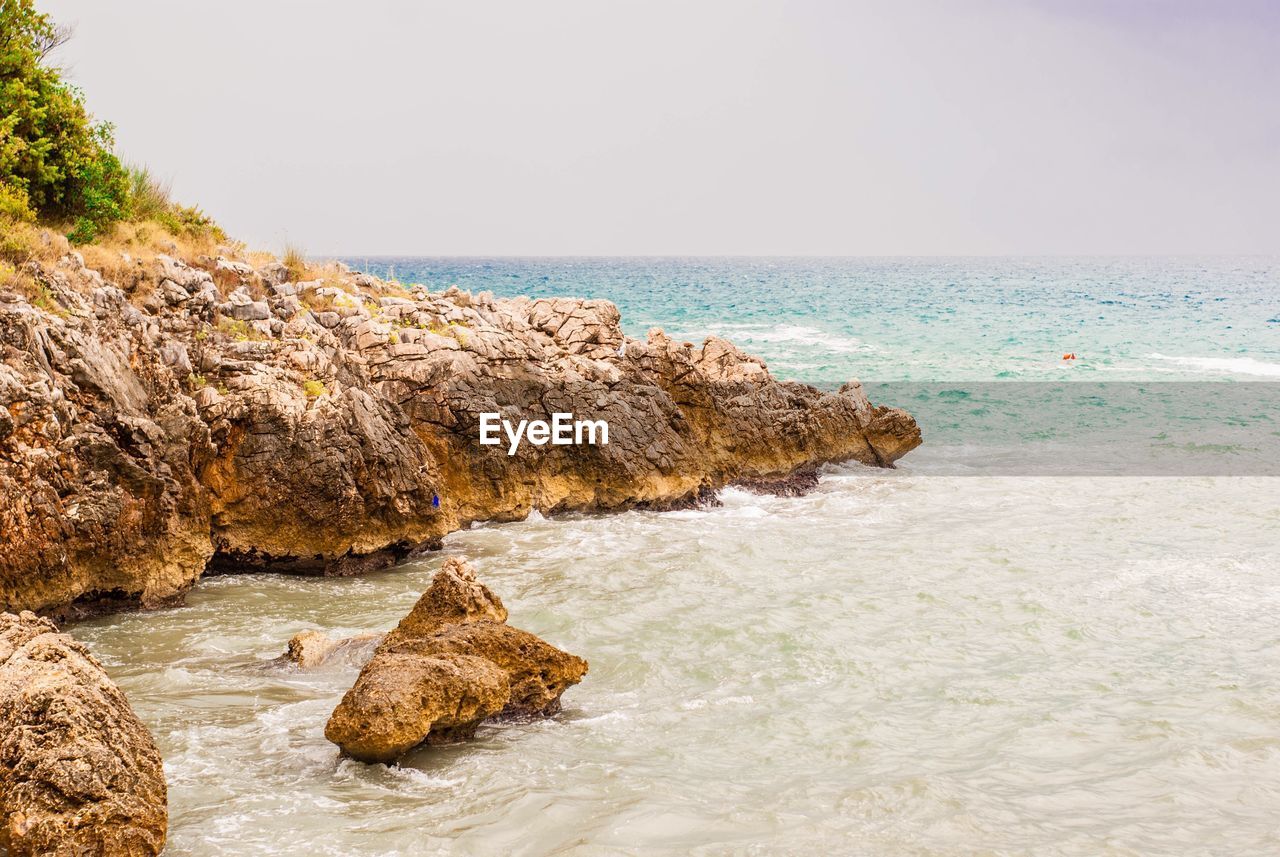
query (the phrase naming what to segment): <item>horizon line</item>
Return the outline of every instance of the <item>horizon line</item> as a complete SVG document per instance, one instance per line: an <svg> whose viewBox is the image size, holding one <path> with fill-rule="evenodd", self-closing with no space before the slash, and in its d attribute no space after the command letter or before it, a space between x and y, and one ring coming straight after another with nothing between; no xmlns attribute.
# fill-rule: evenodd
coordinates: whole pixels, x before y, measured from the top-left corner
<svg viewBox="0 0 1280 857"><path fill-rule="evenodd" d="M1280 259L1280 250L1268 252L1232 253L1213 252L1185 253L982 253L922 254L900 253L876 254L785 254L717 253L696 254L666 253L621 253L615 254L581 253L324 253L305 253L307 259L364 259L373 260L396 259L758 259L1024 259L1202 259L1206 258L1233 259Z"/></svg>

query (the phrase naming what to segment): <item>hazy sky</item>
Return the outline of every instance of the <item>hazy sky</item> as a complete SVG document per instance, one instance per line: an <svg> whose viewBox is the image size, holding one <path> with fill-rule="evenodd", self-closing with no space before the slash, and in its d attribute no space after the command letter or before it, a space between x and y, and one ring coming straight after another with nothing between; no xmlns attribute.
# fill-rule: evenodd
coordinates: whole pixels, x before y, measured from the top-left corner
<svg viewBox="0 0 1280 857"><path fill-rule="evenodd" d="M171 179L176 197L199 204L252 245L277 250L288 240L315 254L853 254L1280 253L1280 2L1216 0L941 0L930 2L507 0L228 0L202 4L155 0L37 0L60 21L76 23L76 39L59 53L97 115L117 123L120 152Z"/></svg>

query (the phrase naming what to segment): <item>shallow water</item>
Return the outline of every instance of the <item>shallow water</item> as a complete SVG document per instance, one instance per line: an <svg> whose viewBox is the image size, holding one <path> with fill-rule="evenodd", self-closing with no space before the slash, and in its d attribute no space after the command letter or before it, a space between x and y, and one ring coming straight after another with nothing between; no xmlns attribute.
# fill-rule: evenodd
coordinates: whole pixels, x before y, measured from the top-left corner
<svg viewBox="0 0 1280 857"><path fill-rule="evenodd" d="M331 580L262 575L210 578L195 588L185 609L101 618L74 628L104 662L155 734L167 764L173 854L451 854L1268 855L1280 852L1280 560L1280 480L1265 477L1011 476L980 454L957 465L956 447L925 445L892 473L853 466L829 471L813 495L782 500L729 490L720 509L563 518L475 528L447 537L445 551L366 578ZM565 694L563 714L540 722L485 726L474 743L417 752L396 768L342 761L321 734L326 718L358 671L350 662L305 674L269 664L298 629L350 633L393 626L449 554L466 555L511 610L511 621L591 661L588 678ZM546 276L548 291L620 292L645 321L696 326L715 318L761 326L753 346L777 367L817 363L810 380L919 378L981 313L974 300L1006 326L1039 313L1047 331L1038 340L1023 328L963 359L964 378L1056 379L1065 370L1040 352L1073 328L1079 314L1014 282L1007 307L996 285L949 291L938 283L981 280L983 263L918 271L914 302L962 319L935 335L906 320L845 349L854 322L839 314L867 276L841 268L816 288L806 327L823 335L794 336L798 303L778 293L775 316L746 318L723 302L732 281L693 266L645 298L629 290L649 273L581 275L572 290L538 263L526 263L513 291ZM1275 267L1248 262L1186 271L1169 262L1115 286L1089 267L1058 269L1054 295L1076 276L1090 301L1106 294L1199 294L1200 316L1171 299L1142 316L1098 325L1111 364L1146 380L1177 371L1257 381L1257 366L1279 365ZM1197 359L1237 361L1193 366L1147 357L1170 332L1199 347ZM419 263L439 287L462 263ZM670 282L694 282L711 281L701 305ZM507 268L489 268L479 287L490 287ZM910 307L911 296L878 298Z"/></svg>
<svg viewBox="0 0 1280 857"><path fill-rule="evenodd" d="M1270 479L959 478L851 469L828 475L815 495L796 499L761 498L732 490L719 510L553 520L480 528L450 536L445 554L465 554L510 607L513 622L591 660L589 678L566 694L563 716L536 723L487 727L473 744L418 752L398 769L341 761L322 735L324 720L356 673L353 664L306 674L264 665L303 627L345 632L392 626L426 585L441 555L354 581L252 576L210 579L196 590L187 609L98 620L75 630L105 662L157 736L171 784L173 854L604 853L1268 854L1280 847L1274 814L1280 794L1279 584L1275 556L1280 494Z"/></svg>

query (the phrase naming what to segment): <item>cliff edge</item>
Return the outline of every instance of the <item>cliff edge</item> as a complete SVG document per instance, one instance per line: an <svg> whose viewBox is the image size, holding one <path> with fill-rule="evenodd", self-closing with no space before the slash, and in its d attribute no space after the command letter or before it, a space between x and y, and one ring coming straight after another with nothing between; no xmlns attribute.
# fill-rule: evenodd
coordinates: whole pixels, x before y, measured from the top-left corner
<svg viewBox="0 0 1280 857"><path fill-rule="evenodd" d="M545 513L675 507L700 501L728 484L776 485L825 463L850 460L886 467L920 443L920 432L908 413L871 405L855 382L835 393L773 378L762 361L715 337L696 347L653 330L644 341L624 337L616 307L601 300L536 300L402 287L340 266L292 267L230 247L182 260L166 253L96 251L92 266L77 252L51 253L22 270L34 291L0 290L0 608L66 614L175 603L203 572L266 569L329 574L357 573L389 564L476 520L518 520L535 508ZM556 412L609 423L609 444L545 445L479 442L483 413L509 420L550 420Z"/></svg>

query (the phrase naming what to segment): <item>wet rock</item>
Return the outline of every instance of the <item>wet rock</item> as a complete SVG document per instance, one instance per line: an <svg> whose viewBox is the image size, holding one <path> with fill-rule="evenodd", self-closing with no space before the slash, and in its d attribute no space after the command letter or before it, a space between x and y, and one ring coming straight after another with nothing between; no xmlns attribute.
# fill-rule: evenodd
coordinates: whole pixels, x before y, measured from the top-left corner
<svg viewBox="0 0 1280 857"><path fill-rule="evenodd" d="M20 615L0 614L0 845L13 857L28 855L158 855L164 847L167 829L167 798L161 758L147 729L139 722L125 698L86 649L47 621L25 611Z"/></svg>
<svg viewBox="0 0 1280 857"><path fill-rule="evenodd" d="M344 638L334 638L314 630L306 630L294 635L288 642L286 651L277 661L283 664L293 664L302 669L313 669L338 660L364 665L385 636L378 633L361 634Z"/></svg>
<svg viewBox="0 0 1280 857"><path fill-rule="evenodd" d="M508 613L498 596L478 581L473 568L468 563L455 557L449 557L434 577L431 586L424 592L408 615L388 634L384 642L388 646L428 637L447 626L484 620L500 623L506 622Z"/></svg>
<svg viewBox="0 0 1280 857"><path fill-rule="evenodd" d="M768 480L743 480L735 484L739 487L756 494L771 495L782 497L796 497L806 495L819 485L819 475L816 469L798 471L782 479Z"/></svg>
<svg viewBox="0 0 1280 857"><path fill-rule="evenodd" d="M484 719L494 716L546 716L559 711L561 694L586 674L587 662L562 651L531 634L506 624L507 613L498 597L477 581L471 566L450 557L411 612L383 640L329 720L324 734L347 755L368 762L391 762L422 743L442 743L469 738Z"/></svg>
<svg viewBox="0 0 1280 857"><path fill-rule="evenodd" d="M326 726L325 735L351 757L366 762L392 762L422 743L446 743L471 737L481 721L502 711L510 694L508 675L496 664L481 657L451 656L381 655L367 665Z"/></svg>

